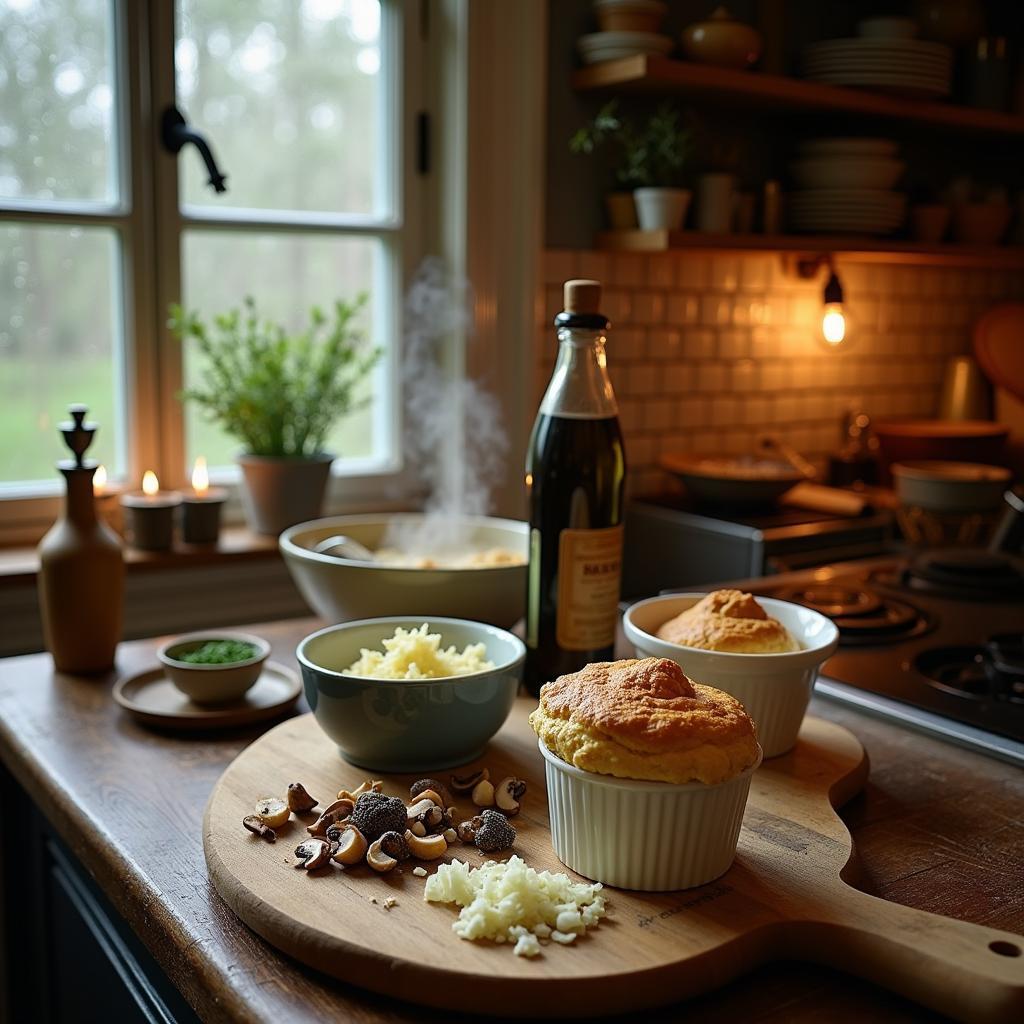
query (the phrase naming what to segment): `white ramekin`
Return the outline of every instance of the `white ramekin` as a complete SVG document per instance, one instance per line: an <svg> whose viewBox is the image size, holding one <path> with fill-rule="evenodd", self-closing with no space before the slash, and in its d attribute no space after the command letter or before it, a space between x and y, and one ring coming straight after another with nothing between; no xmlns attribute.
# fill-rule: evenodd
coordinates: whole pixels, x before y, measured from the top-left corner
<svg viewBox="0 0 1024 1024"><path fill-rule="evenodd" d="M832 655L838 646L839 632L834 623L824 615L803 606L771 598L755 598L767 613L782 623L802 646L799 651L771 654L729 653L682 646L658 638L655 634L662 625L706 596L702 593L658 596L629 607L624 619L625 634L640 656L667 658L677 663L692 680L721 689L740 700L757 727L759 741L767 758L783 755L794 746L820 666Z"/></svg>
<svg viewBox="0 0 1024 1024"><path fill-rule="evenodd" d="M538 741L545 763L547 793L553 849L561 861L572 870L592 880L621 888L646 891L667 891L698 887L726 873L733 861L752 776L762 757L735 778L714 786L696 782L679 785L619 778L581 770L559 758Z"/></svg>

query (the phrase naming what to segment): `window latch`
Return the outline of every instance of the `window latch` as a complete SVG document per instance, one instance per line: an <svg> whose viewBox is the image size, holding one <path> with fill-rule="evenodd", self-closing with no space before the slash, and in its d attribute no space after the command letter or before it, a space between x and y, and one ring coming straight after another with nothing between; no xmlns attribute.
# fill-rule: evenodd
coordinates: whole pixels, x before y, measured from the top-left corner
<svg viewBox="0 0 1024 1024"><path fill-rule="evenodd" d="M209 184L218 193L223 193L227 190L226 177L219 169L209 144L202 134L189 126L185 118L174 105L164 109L161 119L161 141L165 149L172 154L178 154L186 143L192 143L198 150L205 164L209 177Z"/></svg>

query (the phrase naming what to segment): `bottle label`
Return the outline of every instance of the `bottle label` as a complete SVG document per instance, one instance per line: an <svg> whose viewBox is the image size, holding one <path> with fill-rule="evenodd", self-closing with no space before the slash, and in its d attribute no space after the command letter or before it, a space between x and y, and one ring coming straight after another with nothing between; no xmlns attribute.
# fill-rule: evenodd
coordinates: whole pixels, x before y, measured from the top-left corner
<svg viewBox="0 0 1024 1024"><path fill-rule="evenodd" d="M623 539L623 525L602 529L566 529L561 532L559 543L559 576L557 600L556 637L558 646L566 650L586 651L609 646L614 643L620 585Z"/></svg>

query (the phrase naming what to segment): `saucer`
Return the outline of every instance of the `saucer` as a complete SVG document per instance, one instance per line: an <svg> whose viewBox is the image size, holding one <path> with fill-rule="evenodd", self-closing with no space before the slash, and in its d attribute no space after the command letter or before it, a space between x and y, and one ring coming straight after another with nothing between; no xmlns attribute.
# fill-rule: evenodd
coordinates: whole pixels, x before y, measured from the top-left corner
<svg viewBox="0 0 1024 1024"><path fill-rule="evenodd" d="M165 729L186 730L199 730L234 727L277 717L286 711L301 693L302 686L298 673L279 663L267 661L260 677L241 699L219 706L202 706L194 703L171 683L162 666L121 678L113 687L113 697L118 704L142 722Z"/></svg>

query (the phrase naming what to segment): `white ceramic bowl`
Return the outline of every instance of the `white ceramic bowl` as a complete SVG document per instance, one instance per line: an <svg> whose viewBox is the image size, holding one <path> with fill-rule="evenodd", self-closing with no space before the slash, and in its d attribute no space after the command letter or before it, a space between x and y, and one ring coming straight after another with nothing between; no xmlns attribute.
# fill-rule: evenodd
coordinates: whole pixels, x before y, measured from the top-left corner
<svg viewBox="0 0 1024 1024"><path fill-rule="evenodd" d="M858 157L828 157L800 159L792 162L790 166L794 179L800 187L808 189L871 189L886 190L895 185L906 165L900 160L856 156Z"/></svg>
<svg viewBox="0 0 1024 1024"><path fill-rule="evenodd" d="M621 888L645 891L671 891L703 885L726 873L733 862L752 776L762 758L733 779L714 786L697 782L680 785L618 778L582 770L560 759L538 740L544 760L552 842L557 857L572 870L588 878Z"/></svg>
<svg viewBox="0 0 1024 1024"><path fill-rule="evenodd" d="M258 681L271 649L267 641L255 635L229 630L215 630L183 634L163 644L156 654L172 684L198 705L225 705L239 699ZM255 649L254 655L244 661L222 664L198 664L180 660L179 655L196 650L208 641L236 641L249 644Z"/></svg>
<svg viewBox="0 0 1024 1024"><path fill-rule="evenodd" d="M692 680L721 689L739 699L756 725L765 757L774 757L785 753L794 746L820 666L838 648L839 630L826 616L800 605L771 598L757 597L758 602L768 614L781 622L802 646L800 651L772 654L729 653L682 646L657 638L656 633L663 624L705 597L704 593L658 596L629 607L624 619L625 634L640 656L666 658L678 663Z"/></svg>
<svg viewBox="0 0 1024 1024"><path fill-rule="evenodd" d="M1004 493L1012 481L1011 471L1001 467L975 463L933 460L922 460L891 465L897 497L903 505L941 512L971 513L987 511L1002 506Z"/></svg>
<svg viewBox="0 0 1024 1024"><path fill-rule="evenodd" d="M421 621L440 616L481 621L506 628L514 624L524 615L527 564L476 568L444 569L395 568L320 554L311 549L333 535L346 535L373 550L380 546L391 523L414 527L424 519L420 514L380 514L332 517L293 526L282 534L279 547L300 592L317 614L330 623L393 615L419 617ZM463 518L460 532L468 548L502 547L527 557L528 524L519 521L480 516Z"/></svg>

